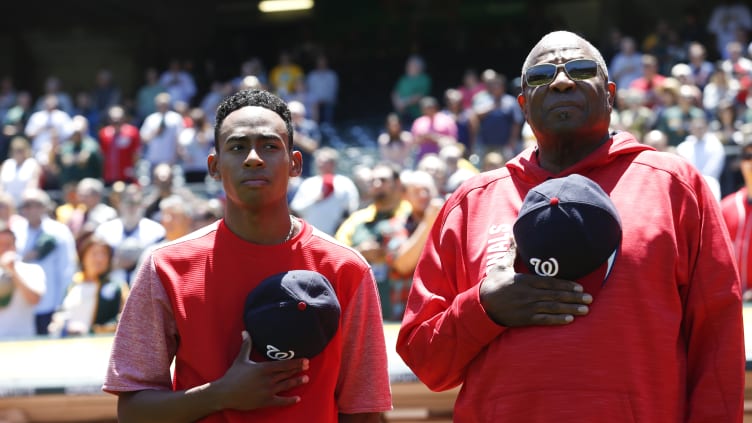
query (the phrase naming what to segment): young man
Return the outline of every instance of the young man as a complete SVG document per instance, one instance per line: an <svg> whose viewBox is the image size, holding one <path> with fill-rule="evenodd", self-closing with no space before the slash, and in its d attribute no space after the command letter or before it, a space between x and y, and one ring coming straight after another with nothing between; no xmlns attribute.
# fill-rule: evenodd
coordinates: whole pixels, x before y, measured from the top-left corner
<svg viewBox="0 0 752 423"><path fill-rule="evenodd" d="M434 391L463 385L455 405L454 421L595 422L737 422L742 420L745 363L739 278L734 267L730 242L717 202L697 170L685 160L642 145L630 133L608 133L616 86L609 79L602 55L587 41L570 32L556 32L546 35L531 51L522 68L522 91L517 100L536 136L537 147L529 148L500 169L485 173L467 182L447 200L434 225L417 268L396 348L415 374ZM623 239L607 282L595 292L584 292L581 282L527 274L519 257L512 265L515 253L512 228L528 190L547 180L578 173L597 182L610 197L620 215Z"/></svg>
<svg viewBox="0 0 752 423"><path fill-rule="evenodd" d="M118 410L120 422L237 422L258 421L377 422L380 413L391 408L385 344L374 276L361 256L304 222L290 216L286 198L288 179L300 175L301 155L293 149L293 134L288 107L277 97L264 91L241 91L229 97L218 107L216 129L217 151L208 158L209 173L223 184L227 199L224 219L154 250L141 267L118 327L104 390L119 395ZM293 269L314 270L331 281L342 311L338 331L322 352L311 358L256 362L248 358L253 346L242 321L246 295L269 276ZM170 377L170 362L175 359L174 379Z"/></svg>

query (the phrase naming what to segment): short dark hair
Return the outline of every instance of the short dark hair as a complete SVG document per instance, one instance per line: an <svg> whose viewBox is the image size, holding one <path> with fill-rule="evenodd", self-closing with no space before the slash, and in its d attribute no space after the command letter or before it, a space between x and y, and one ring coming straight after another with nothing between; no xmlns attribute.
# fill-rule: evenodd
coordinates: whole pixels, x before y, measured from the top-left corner
<svg viewBox="0 0 752 423"><path fill-rule="evenodd" d="M215 142L219 142L219 135L220 129L226 117L231 113L243 107L254 106L263 107L276 113L284 120L287 130L289 143L288 148L291 151L293 147L293 133L290 110L285 102L277 96L265 90L249 89L251 90L242 90L235 93L224 99L217 108L215 126L214 130L215 134Z"/></svg>

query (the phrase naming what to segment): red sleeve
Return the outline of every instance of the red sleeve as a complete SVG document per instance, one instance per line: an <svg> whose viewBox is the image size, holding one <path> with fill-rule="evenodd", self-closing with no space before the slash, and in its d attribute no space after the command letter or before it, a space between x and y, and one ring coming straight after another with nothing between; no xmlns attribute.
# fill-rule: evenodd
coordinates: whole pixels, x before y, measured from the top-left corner
<svg viewBox="0 0 752 423"><path fill-rule="evenodd" d="M153 261L150 256L141 267L132 287L121 316L114 339L109 363L103 387L104 391L112 393L149 389L172 390L170 367L177 349L177 331L170 301L156 272Z"/></svg>
<svg viewBox="0 0 752 423"><path fill-rule="evenodd" d="M431 231L417 268L397 342L397 352L421 381L431 389L437 391L449 389L463 383L466 368L482 349L503 332L504 328L494 323L487 315L480 303L478 280L470 280L462 272L463 264L454 262L463 258L461 240L451 228L460 228L467 223L459 208L452 207L447 201Z"/></svg>
<svg viewBox="0 0 752 423"><path fill-rule="evenodd" d="M346 414L369 413L387 411L392 409L385 340L376 283L372 273L368 271L364 275L348 304L347 309L343 310L342 325L344 344L342 348L342 363L336 390L337 403L339 411Z"/></svg>
<svg viewBox="0 0 752 423"><path fill-rule="evenodd" d="M736 232L737 225L739 224L739 214L736 197L740 193L737 191L728 195L721 200L721 213L728 229L729 233L733 237Z"/></svg>
<svg viewBox="0 0 752 423"><path fill-rule="evenodd" d="M688 422L727 421L741 421L743 416L743 404L745 357L740 280L734 264L730 239L725 229L719 206L707 187L701 182L698 176L694 182L694 189L698 195L699 213L691 212L683 215L697 223L684 222L688 227L692 227L695 235L691 236L689 252L693 270L686 286L681 288L685 311L683 322L688 351L687 366Z"/></svg>

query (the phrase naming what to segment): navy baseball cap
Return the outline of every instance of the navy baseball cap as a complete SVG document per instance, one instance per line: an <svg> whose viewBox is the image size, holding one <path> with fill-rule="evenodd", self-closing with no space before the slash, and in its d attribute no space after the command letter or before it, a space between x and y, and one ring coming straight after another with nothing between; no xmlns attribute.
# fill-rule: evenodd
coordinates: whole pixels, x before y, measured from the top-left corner
<svg viewBox="0 0 752 423"><path fill-rule="evenodd" d="M254 350L270 360L285 360L295 358L311 358L323 351L338 330L341 310L337 297L331 284L324 276L316 272L305 270L294 270L273 275L265 279L247 295L243 316L245 327L252 339Z"/></svg>
<svg viewBox="0 0 752 423"><path fill-rule="evenodd" d="M513 229L518 255L530 271L538 275L578 281L585 286L585 291L592 294L604 284L614 264L622 240L622 230L619 215L609 196L597 183L586 177L578 174L572 174L565 177L550 179L532 188L526 195ZM582 282L595 274L594 281Z"/></svg>

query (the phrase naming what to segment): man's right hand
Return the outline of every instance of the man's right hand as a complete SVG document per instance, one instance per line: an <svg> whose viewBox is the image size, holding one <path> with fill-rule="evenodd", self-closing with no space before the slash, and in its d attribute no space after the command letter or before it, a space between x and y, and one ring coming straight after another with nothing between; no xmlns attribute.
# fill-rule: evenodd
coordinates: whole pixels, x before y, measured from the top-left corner
<svg viewBox="0 0 752 423"><path fill-rule="evenodd" d="M309 377L301 373L308 369L309 359L293 359L284 361L254 362L249 359L252 348L252 342L248 333L244 331L242 344L238 355L232 365L221 379L212 384L219 391L223 409L249 410L266 407L281 406L289 406L300 402L300 397L279 395L309 381Z"/></svg>
<svg viewBox="0 0 752 423"><path fill-rule="evenodd" d="M487 276L480 284L480 297L481 303L489 317L497 324L508 327L520 327L536 325L564 325L573 322L576 317L586 315L589 311L588 304L592 303L592 295L582 292L582 286L572 281L534 275L515 273L511 267L495 266L490 269Z"/></svg>

